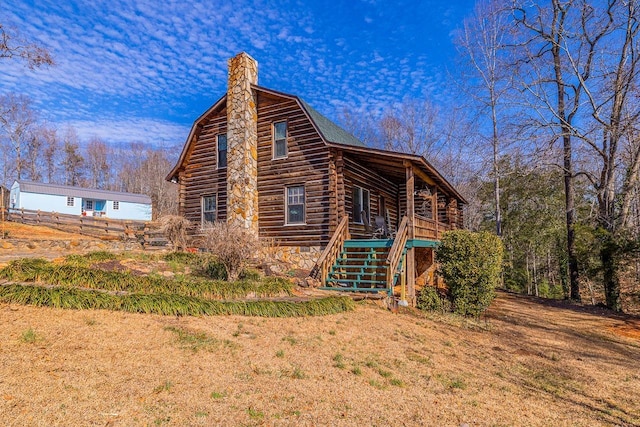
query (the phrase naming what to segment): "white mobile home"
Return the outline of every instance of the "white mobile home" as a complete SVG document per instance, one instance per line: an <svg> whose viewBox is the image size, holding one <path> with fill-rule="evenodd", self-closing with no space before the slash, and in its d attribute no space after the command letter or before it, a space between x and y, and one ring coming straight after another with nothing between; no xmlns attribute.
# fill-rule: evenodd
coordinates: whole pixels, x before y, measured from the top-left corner
<svg viewBox="0 0 640 427"><path fill-rule="evenodd" d="M106 217L114 219L150 221L152 217L152 209L150 197L146 195L102 190L17 180L11 187L9 201L9 208L13 210L23 209L30 210L36 210L66 214L87 216Z"/></svg>

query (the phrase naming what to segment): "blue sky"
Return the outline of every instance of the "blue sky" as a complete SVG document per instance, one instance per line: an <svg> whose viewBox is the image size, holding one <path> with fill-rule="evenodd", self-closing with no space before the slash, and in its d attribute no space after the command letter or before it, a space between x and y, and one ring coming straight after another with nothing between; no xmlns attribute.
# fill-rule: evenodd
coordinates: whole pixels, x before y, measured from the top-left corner
<svg viewBox="0 0 640 427"><path fill-rule="evenodd" d="M369 0L265 1L105 0L78 1L74 0L4 0L0 10L0 21L8 27L19 29L22 36L38 41L50 49L57 66L32 71L16 60L0 62L0 91L25 94L32 98L43 119L61 128L72 125L84 141L96 136L113 143L136 141L165 146L182 145L193 121L226 91L227 59L244 50L259 62L259 85L300 96L328 117L338 120L343 107L377 114L386 106L401 102L406 98L441 97L446 90L447 70L456 54L450 35L474 6L471 0L386 1Z"/></svg>

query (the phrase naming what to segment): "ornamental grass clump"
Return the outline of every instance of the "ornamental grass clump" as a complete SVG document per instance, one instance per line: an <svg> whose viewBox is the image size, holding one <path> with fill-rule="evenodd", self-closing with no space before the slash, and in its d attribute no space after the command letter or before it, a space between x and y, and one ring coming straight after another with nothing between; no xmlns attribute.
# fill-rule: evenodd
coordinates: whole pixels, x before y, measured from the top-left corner
<svg viewBox="0 0 640 427"><path fill-rule="evenodd" d="M64 264L60 265L52 263L43 259L21 259L10 262L7 266L0 270L0 277L13 281L41 283L49 285L80 287L115 292L147 294L174 294L211 299L221 299L225 300L252 297L279 297L292 295L294 286L292 282L283 278L271 277L258 280L243 280L232 283L218 280L208 280L192 277L181 277L174 279L170 279L157 276L137 276L128 272L108 271L92 268Z"/></svg>
<svg viewBox="0 0 640 427"><path fill-rule="evenodd" d="M139 313L179 316L224 315L236 315L270 317L289 317L316 316L340 313L354 309L355 304L349 297L328 297L300 302L259 300L249 301L219 301L174 294L115 294L92 289L82 289L60 286L52 287L12 284L0 286L0 302L70 309L98 309L115 310Z"/></svg>
<svg viewBox="0 0 640 427"><path fill-rule="evenodd" d="M487 232L477 233L464 230L456 230L445 233L439 246L436 251L436 258L438 265L438 271L448 288L448 293L455 313L466 316L478 317L486 310L495 296L495 289L499 283L502 264L503 248L501 240L496 236Z"/></svg>

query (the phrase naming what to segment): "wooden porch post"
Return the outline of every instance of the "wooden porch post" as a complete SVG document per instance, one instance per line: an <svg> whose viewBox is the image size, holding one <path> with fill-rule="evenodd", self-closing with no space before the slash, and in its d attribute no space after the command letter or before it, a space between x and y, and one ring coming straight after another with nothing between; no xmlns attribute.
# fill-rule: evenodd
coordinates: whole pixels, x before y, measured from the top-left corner
<svg viewBox="0 0 640 427"><path fill-rule="evenodd" d="M450 229L454 230L457 229L457 201L456 199L452 197L449 201L449 219Z"/></svg>
<svg viewBox="0 0 640 427"><path fill-rule="evenodd" d="M434 219L435 223L435 239L438 240L440 239L438 225L439 221L438 220L438 196L437 187L435 186L433 187L432 196L432 218Z"/></svg>
<svg viewBox="0 0 640 427"><path fill-rule="evenodd" d="M446 208L447 223L449 226L449 230L451 230L455 229L454 224L455 221L453 213L453 204L455 200L451 197L447 197Z"/></svg>
<svg viewBox="0 0 640 427"><path fill-rule="evenodd" d="M343 151L337 148L335 155L336 180L337 192L336 190L337 202L337 210L338 222L346 215L345 196L344 169Z"/></svg>
<svg viewBox="0 0 640 427"><path fill-rule="evenodd" d="M337 228L339 220L338 214L337 181L337 177L335 160L336 154L334 149L331 149L329 159L329 229L330 233L333 234Z"/></svg>
<svg viewBox="0 0 640 427"><path fill-rule="evenodd" d="M406 174L407 215L408 219L408 239L412 241L415 237L415 228L414 223L415 211L414 200L415 180L412 162L406 160L404 163ZM411 306L415 306L415 250L413 247L407 250L406 259L407 289L408 299Z"/></svg>

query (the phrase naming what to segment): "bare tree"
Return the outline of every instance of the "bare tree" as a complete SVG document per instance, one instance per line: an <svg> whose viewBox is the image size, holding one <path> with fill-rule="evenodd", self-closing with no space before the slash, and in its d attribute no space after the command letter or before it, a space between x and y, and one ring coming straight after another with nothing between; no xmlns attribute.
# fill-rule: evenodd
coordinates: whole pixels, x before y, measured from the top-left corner
<svg viewBox="0 0 640 427"><path fill-rule="evenodd" d="M21 179L23 166L24 162L23 155L25 148L32 135L36 121L36 116L31 107L31 100L26 96L11 94L0 96L0 127L8 143L13 155L10 159L13 163L17 179Z"/></svg>
<svg viewBox="0 0 640 427"><path fill-rule="evenodd" d="M425 157L437 167L443 169L451 169L449 163L460 156L467 147L468 134L462 131L467 121L458 109L452 108L448 110L446 115L441 114L439 107L427 100L413 100L407 99L400 104L387 108L378 119L368 114L357 114L345 109L342 114L343 125L350 132L362 140L365 144L383 149L420 155Z"/></svg>
<svg viewBox="0 0 640 427"><path fill-rule="evenodd" d="M141 192L150 196L152 200L154 218L158 218L165 215L177 215L178 189L177 185L166 181L160 178L171 168L172 163L166 156L164 151L149 149L146 153L145 157L138 171L138 175L141 181Z"/></svg>
<svg viewBox="0 0 640 427"><path fill-rule="evenodd" d="M87 144L86 157L86 164L89 175L89 186L92 188L98 188L103 189L108 187L109 183L110 168L109 165L110 149L104 141L98 138L94 138Z"/></svg>
<svg viewBox="0 0 640 427"><path fill-rule="evenodd" d="M117 176L117 185L114 185L114 190L145 194L150 196L152 200L154 219L167 215L175 215L178 211L178 186L161 178L166 175L166 171L171 169L174 162L167 157L167 150L162 148L156 149L148 147L141 143L133 142L127 146L120 149L114 154L114 164L118 165L114 172Z"/></svg>
<svg viewBox="0 0 640 427"><path fill-rule="evenodd" d="M440 113L436 106L427 101L408 100L400 105L397 109L387 110L379 123L380 133L384 147L389 150L406 152L427 157L436 157L442 149L442 134L439 126Z"/></svg>
<svg viewBox="0 0 640 427"><path fill-rule="evenodd" d="M504 105L503 98L512 87L511 82L511 75L508 71L503 59L508 28L511 23L509 11L502 2L495 0L484 0L476 4L473 15L464 21L462 29L456 38L456 42L465 60L463 72L464 91L470 99L486 113L485 119L489 124L489 136L482 138L490 141L491 153L492 176L494 185L494 197L495 229L498 236L502 236L502 218L500 204L500 180L501 174L499 168L501 151L506 145L500 133L499 108ZM479 132L483 133L481 120Z"/></svg>
<svg viewBox="0 0 640 427"><path fill-rule="evenodd" d="M146 147L141 142L131 142L125 147L119 149L115 156L115 163L119 165L117 173L117 183L114 187L115 190L136 193L143 193L143 186L141 177L138 172L140 169L143 161L146 157Z"/></svg>
<svg viewBox="0 0 640 427"><path fill-rule="evenodd" d="M346 129L370 146L424 156L431 163L454 185L460 190L469 203L465 207L465 223L473 229L479 226L479 205L477 197L480 186L477 180L479 166L471 161L473 146L472 142L475 134L463 108L449 107L446 114L441 114L439 108L433 103L427 100L406 100L401 104L387 108L378 119L372 114L356 113L346 109L342 113L341 122Z"/></svg>
<svg viewBox="0 0 640 427"><path fill-rule="evenodd" d="M369 112L356 111L345 107L342 110L340 116L340 122L345 129L360 140L365 143L374 145L378 143L378 139L376 121Z"/></svg>
<svg viewBox="0 0 640 427"><path fill-rule="evenodd" d="M43 126L38 130L43 143L42 155L43 159L43 165L45 170L47 182L51 183L55 182L59 182L57 173L59 158L59 140L56 129L51 127Z"/></svg>
<svg viewBox="0 0 640 427"><path fill-rule="evenodd" d="M640 144L636 133L640 116L640 106L635 92L639 83L640 44L638 37L640 14L635 0L613 0L597 4L582 0L561 1L552 0L549 7L536 6L533 15L531 7L516 8L517 22L528 32L525 52L529 54L523 61L537 77L526 82L525 87L539 102L535 115L545 118L547 129L557 129L553 136L562 140L566 200L572 299L579 289L577 283L577 271L573 271L576 253L572 251L574 212L574 180L577 175L583 175L590 181L597 197L597 224L600 228L600 259L602 266L606 303L611 309L620 310L619 259L627 234L634 191L640 166ZM576 165L573 155L578 155L580 161ZM553 64L549 68L544 63Z"/></svg>
<svg viewBox="0 0 640 427"><path fill-rule="evenodd" d="M26 171L29 175L29 179L36 182L41 181L42 177L41 168L41 156L43 144L39 131L39 129L35 129L31 134L31 135L27 142L24 165Z"/></svg>
<svg viewBox="0 0 640 427"><path fill-rule="evenodd" d="M610 30L611 21L594 14L593 10L586 0L551 0L549 6L516 4L513 12L523 40L517 47L520 57L521 72L520 80L527 93L534 100L530 110L540 128L551 133L551 142L562 140L562 165L564 176L567 240L567 250L571 299L580 301L580 287L578 277L578 264L575 246L575 174L573 158L574 140L577 136L575 122L582 110L584 85L592 76L594 61L602 39ZM573 51L573 61L566 56ZM609 12L615 1L609 3Z"/></svg>
<svg viewBox="0 0 640 427"><path fill-rule="evenodd" d="M604 232L601 239L600 257L603 269L605 295L607 306L617 311L621 311L619 259L630 231L630 213L640 167L640 142L638 135L640 112L637 89L640 82L640 12L637 1L611 1L607 10L607 31L601 42L606 43L606 51L601 51L597 69L596 84L589 86L585 80L580 81L587 98L593 125L582 130L581 139L597 165L593 173L585 173L595 188L598 202L597 223ZM583 25L583 37L589 41L598 42ZM586 11L582 14L590 17L599 11L585 4ZM573 65L577 60L571 51L568 55Z"/></svg>
<svg viewBox="0 0 640 427"><path fill-rule="evenodd" d="M63 158L62 164L65 177L65 184L68 185L75 186L80 185L85 161L79 152L79 146L77 134L73 128L68 128L65 133L64 137Z"/></svg>
<svg viewBox="0 0 640 427"><path fill-rule="evenodd" d="M31 69L47 65L53 65L54 61L47 49L38 44L26 40L21 37L17 31L10 31L0 22L0 58L12 59L13 58L18 58L26 61L28 67Z"/></svg>

